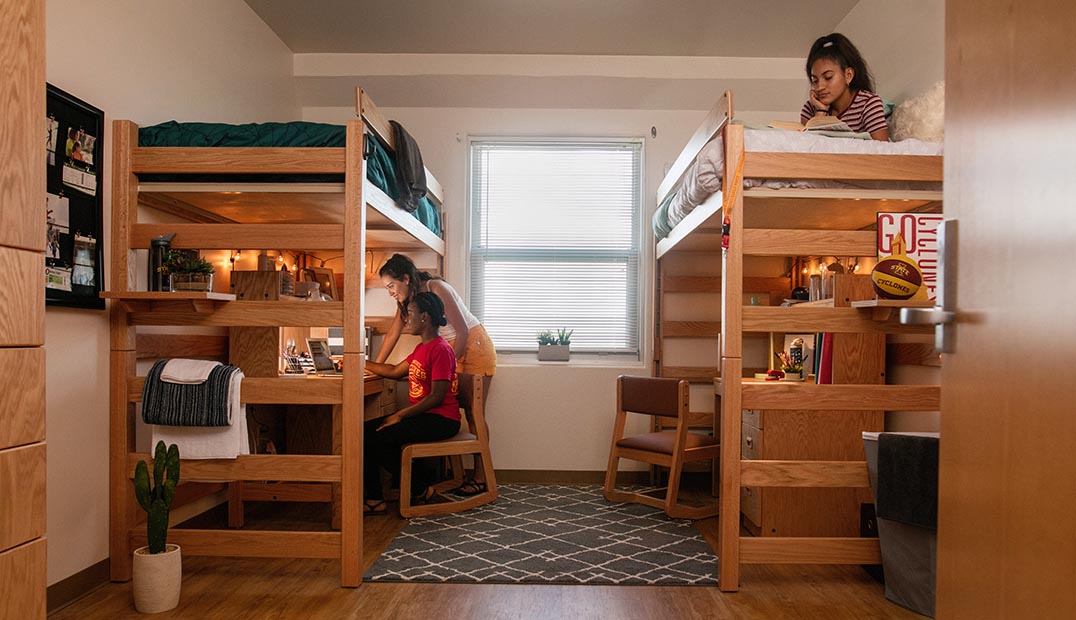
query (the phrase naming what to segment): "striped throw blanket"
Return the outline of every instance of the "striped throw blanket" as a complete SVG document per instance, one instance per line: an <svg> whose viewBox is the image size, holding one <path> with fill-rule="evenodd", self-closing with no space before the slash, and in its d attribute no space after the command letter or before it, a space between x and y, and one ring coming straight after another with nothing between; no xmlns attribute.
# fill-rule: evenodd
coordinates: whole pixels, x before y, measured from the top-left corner
<svg viewBox="0 0 1076 620"><path fill-rule="evenodd" d="M222 364L213 369L203 384L180 384L161 381L161 373L168 360L158 360L148 373L143 388L142 418L148 424L179 426L229 426L232 422L229 407L229 388L233 374L238 371L237 367Z"/></svg>

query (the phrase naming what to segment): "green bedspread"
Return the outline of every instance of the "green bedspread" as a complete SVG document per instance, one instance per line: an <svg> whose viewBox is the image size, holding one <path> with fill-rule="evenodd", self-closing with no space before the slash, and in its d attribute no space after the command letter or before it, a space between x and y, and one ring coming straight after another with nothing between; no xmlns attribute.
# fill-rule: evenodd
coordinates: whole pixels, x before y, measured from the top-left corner
<svg viewBox="0 0 1076 620"><path fill-rule="evenodd" d="M346 143L345 126L306 122L231 124L209 123L182 123L171 121L139 129L139 147L344 147ZM343 175L285 175L273 174L259 175L243 174L239 175L145 175L144 181L280 182L343 182ZM367 142L367 178L395 201L398 197L395 182L395 163L390 153L376 138ZM443 236L439 210L428 198L422 198L418 209L411 214L437 236Z"/></svg>

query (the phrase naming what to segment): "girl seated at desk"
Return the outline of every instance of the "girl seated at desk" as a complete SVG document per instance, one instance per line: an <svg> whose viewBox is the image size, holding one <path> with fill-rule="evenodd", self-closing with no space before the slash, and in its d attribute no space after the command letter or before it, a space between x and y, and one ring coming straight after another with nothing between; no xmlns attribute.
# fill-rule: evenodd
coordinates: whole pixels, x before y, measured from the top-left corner
<svg viewBox="0 0 1076 620"><path fill-rule="evenodd" d="M421 341L405 360L396 365L368 361L365 369L380 376L397 379L407 376L409 380L409 406L381 419L367 422L365 427L364 456L365 514L380 514L386 512L386 504L382 494L379 467L386 469L397 481L400 475L402 448L409 443L438 441L451 438L459 432L461 417L457 398L458 386L455 355L452 347L438 332L447 322L443 303L437 295L429 292L421 292L411 297L406 307L404 326L408 333L420 337ZM433 465L426 459L417 459L412 470L413 503L424 503L433 499Z"/></svg>

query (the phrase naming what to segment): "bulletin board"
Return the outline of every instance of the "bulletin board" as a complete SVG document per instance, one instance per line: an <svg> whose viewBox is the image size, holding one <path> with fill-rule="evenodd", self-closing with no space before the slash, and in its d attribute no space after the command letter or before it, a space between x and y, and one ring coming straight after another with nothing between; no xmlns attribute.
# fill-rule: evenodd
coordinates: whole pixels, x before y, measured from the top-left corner
<svg viewBox="0 0 1076 620"><path fill-rule="evenodd" d="M105 305L99 294L103 287L103 213L102 182L104 169L103 142L104 115L103 111L47 83L46 110L46 169L47 185L46 208L46 241L44 270L46 303L92 309L104 309Z"/></svg>

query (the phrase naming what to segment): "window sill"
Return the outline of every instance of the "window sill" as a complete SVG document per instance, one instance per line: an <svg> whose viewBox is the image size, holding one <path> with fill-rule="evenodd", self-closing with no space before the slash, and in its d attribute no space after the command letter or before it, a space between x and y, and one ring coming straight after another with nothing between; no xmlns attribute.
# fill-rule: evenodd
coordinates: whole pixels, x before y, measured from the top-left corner
<svg viewBox="0 0 1076 620"><path fill-rule="evenodd" d="M572 353L569 361L538 361L535 353L506 353L498 352L498 366L527 367L570 367L575 366L598 367L645 368L646 364L636 355Z"/></svg>

